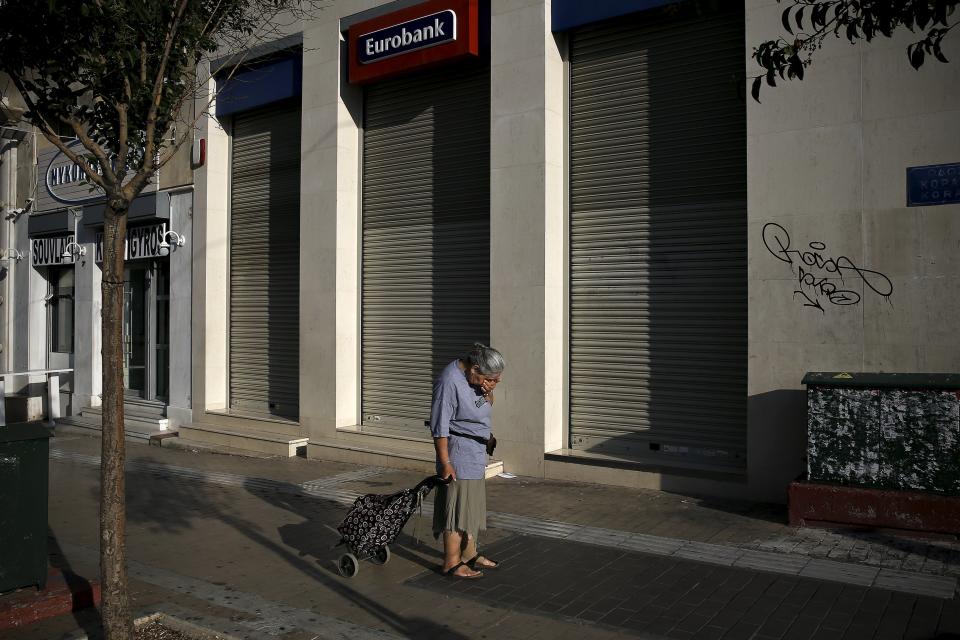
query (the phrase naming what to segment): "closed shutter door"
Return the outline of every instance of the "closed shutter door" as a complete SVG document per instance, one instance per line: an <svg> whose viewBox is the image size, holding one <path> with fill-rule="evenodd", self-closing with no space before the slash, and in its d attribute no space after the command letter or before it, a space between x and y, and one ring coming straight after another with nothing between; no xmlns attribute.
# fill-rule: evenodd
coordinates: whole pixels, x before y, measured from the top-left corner
<svg viewBox="0 0 960 640"><path fill-rule="evenodd" d="M747 325L746 122L742 80L745 52L742 2L738 9L717 15L683 16L669 10L654 11L576 31L571 37L570 227L570 421L572 448L675 466L740 472L745 464Z"/></svg>
<svg viewBox="0 0 960 640"><path fill-rule="evenodd" d="M231 189L229 390L231 410L297 419L299 398L299 273L300 107L288 106L260 110L235 116L233 126Z"/></svg>
<svg viewBox="0 0 960 640"><path fill-rule="evenodd" d="M433 380L441 370L475 341L489 341L489 70L465 70L460 67L381 83L367 88L365 100L362 206L362 424L427 437L424 421L429 418Z"/></svg>

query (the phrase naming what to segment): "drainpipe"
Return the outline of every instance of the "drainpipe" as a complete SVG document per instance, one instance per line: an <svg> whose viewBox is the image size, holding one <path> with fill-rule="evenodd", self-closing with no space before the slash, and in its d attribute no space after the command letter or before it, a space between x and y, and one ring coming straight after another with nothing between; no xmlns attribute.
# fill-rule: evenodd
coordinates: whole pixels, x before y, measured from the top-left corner
<svg viewBox="0 0 960 640"><path fill-rule="evenodd" d="M12 246L11 227L11 217L16 206L16 188L17 142L5 136L6 130L0 132L0 247L3 253L1 257L9 257L8 249ZM0 265L0 276L2 280L0 287L0 346L1 351L0 358L5 371L11 371L13 366L11 360L13 356L11 310L13 306L13 282L14 266L12 260L4 260Z"/></svg>

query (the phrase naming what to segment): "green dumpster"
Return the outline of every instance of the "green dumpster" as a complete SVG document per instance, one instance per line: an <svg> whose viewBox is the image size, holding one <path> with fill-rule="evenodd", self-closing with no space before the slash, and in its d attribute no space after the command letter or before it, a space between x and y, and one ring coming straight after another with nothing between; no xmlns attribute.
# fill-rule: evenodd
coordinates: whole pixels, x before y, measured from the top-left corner
<svg viewBox="0 0 960 640"><path fill-rule="evenodd" d="M52 435L48 429L38 424L16 424L0 427L0 593L22 587L34 585L41 589L45 587L47 574L47 538L48 470L49 461L48 438Z"/></svg>

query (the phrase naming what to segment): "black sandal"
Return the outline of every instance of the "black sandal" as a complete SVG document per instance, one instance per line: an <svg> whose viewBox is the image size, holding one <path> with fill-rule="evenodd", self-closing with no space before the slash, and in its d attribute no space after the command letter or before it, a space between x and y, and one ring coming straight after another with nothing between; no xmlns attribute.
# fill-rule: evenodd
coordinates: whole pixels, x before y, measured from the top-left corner
<svg viewBox="0 0 960 640"><path fill-rule="evenodd" d="M483 572L472 568L467 562L461 562L442 573L447 577L461 579L475 579L483 577ZM476 575L463 575L455 573L458 568L463 566L466 566L472 570L477 571Z"/></svg>
<svg viewBox="0 0 960 640"><path fill-rule="evenodd" d="M482 556L480 554L462 564L466 564L470 568L477 571L480 571L488 569L496 569L500 567L500 562L488 557ZM482 557L487 561L494 564L491 566L479 565L479 568L477 568L477 560Z"/></svg>

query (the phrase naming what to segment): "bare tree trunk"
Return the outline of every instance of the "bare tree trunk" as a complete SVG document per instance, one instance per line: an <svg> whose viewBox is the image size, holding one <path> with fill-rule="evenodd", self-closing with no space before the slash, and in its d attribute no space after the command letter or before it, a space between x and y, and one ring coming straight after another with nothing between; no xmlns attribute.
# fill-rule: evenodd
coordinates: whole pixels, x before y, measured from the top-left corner
<svg viewBox="0 0 960 640"><path fill-rule="evenodd" d="M102 584L102 618L106 640L131 640L133 632L127 585L125 494L124 460L125 454L123 399L124 395L122 351L123 331L122 324L125 245L128 204L123 198L113 197L108 199L105 212L103 242L102 313L102 446L101 463L100 564Z"/></svg>

